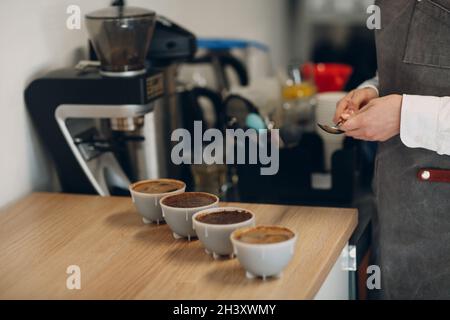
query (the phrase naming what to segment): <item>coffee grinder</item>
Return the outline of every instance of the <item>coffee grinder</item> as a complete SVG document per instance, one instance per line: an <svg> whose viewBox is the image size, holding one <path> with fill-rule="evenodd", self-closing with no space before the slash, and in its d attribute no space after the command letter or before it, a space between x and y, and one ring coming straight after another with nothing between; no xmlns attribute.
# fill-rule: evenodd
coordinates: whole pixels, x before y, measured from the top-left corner
<svg viewBox="0 0 450 320"><path fill-rule="evenodd" d="M177 62L192 58L196 50L196 39L190 32L146 9L123 6L114 6L96 11L86 16L86 23L91 43L98 61L82 61L75 67L56 70L32 82L25 91L25 99L28 110L35 125L55 163L63 192L97 194L104 196L128 194L128 185L136 180L164 177L177 178L170 160L170 133L178 124L173 119L181 117L173 107L176 87L174 75Z"/></svg>

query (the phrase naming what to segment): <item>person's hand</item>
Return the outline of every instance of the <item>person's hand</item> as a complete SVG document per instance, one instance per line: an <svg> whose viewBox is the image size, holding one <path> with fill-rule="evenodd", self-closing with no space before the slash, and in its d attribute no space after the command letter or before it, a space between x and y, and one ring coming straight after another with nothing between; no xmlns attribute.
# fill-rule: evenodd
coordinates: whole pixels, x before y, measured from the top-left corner
<svg viewBox="0 0 450 320"><path fill-rule="evenodd" d="M335 124L342 120L347 120L351 115L359 110L363 107L373 99L378 98L378 92L374 89L369 87L369 88L356 89L350 92L343 98L337 103L336 110L333 120Z"/></svg>
<svg viewBox="0 0 450 320"><path fill-rule="evenodd" d="M384 97L371 100L367 105L357 112L341 125L340 129L344 131L347 136L366 141L385 141L400 133L400 126L402 102L403 98L401 95L389 95Z"/></svg>

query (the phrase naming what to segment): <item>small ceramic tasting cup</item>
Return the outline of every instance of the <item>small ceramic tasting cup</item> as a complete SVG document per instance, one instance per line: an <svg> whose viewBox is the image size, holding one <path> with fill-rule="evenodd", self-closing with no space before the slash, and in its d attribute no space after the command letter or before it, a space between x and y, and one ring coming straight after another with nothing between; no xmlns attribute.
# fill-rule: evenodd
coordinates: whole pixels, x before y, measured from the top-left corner
<svg viewBox="0 0 450 320"><path fill-rule="evenodd" d="M222 207L220 208L216 208L204 210L197 213L193 216L193 226L200 241L201 241L205 248L206 253L211 254L215 260L216 259L227 256L231 258L234 257L232 244L230 240L230 235L236 230L240 228L255 226L255 214L248 210L234 207Z"/></svg>
<svg viewBox="0 0 450 320"><path fill-rule="evenodd" d="M148 224L155 223L159 224L164 221L160 204L160 199L166 196L184 193L186 186L184 182L172 179L156 179L154 180L143 180L130 185L129 189L134 203L137 210L142 217L143 223ZM153 193L138 191L140 189L146 184L151 184L154 183L161 183L170 187L165 189L171 191L165 192L158 192L157 190Z"/></svg>
<svg viewBox="0 0 450 320"><path fill-rule="evenodd" d="M294 232L287 228L278 226L256 226L237 230L232 233L230 237L233 245L234 251L240 263L246 271L247 278L262 277L264 280L267 277L280 277L283 269L286 267L293 257L295 252L295 245L297 240L297 236ZM270 243L266 241L272 234L286 234L286 239ZM261 235L260 239L256 236L255 241L245 241L245 235L254 232Z"/></svg>
<svg viewBox="0 0 450 320"><path fill-rule="evenodd" d="M196 213L203 210L217 207L219 202L219 198L212 194L201 192L186 192L182 194L172 195L166 196L159 201L163 212L163 216L173 233L174 239L186 238L190 241L192 237L196 237L197 236L192 223L192 216Z"/></svg>

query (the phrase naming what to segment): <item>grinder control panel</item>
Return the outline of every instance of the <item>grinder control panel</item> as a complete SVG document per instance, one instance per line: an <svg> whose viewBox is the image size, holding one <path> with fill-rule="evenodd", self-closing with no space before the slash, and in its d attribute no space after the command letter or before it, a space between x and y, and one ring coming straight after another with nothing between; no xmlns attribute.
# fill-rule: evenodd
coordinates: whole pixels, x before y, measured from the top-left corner
<svg viewBox="0 0 450 320"><path fill-rule="evenodd" d="M153 100L159 97L164 94L164 81L163 74L156 74L146 78L146 89L147 99L148 101Z"/></svg>

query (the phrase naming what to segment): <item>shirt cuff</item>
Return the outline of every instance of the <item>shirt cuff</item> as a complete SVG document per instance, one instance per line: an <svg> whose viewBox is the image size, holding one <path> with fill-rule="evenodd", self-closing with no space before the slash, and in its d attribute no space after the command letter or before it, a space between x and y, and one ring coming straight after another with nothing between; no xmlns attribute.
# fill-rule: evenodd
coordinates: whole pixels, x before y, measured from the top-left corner
<svg viewBox="0 0 450 320"><path fill-rule="evenodd" d="M372 84L366 84L364 83L357 88L359 89L367 88L371 88L373 89L377 92L377 96L380 96L378 87Z"/></svg>
<svg viewBox="0 0 450 320"><path fill-rule="evenodd" d="M424 148L429 150L436 151L440 154L450 154L450 137L449 124L445 125L442 117L447 118L449 113L447 109L447 117L442 113L443 107L446 101L444 98L428 96L408 95L403 95L400 130L400 137L402 141L407 147L414 148Z"/></svg>
<svg viewBox="0 0 450 320"><path fill-rule="evenodd" d="M367 80L357 87L359 88L357 89L370 88L374 89L377 93L378 96L380 96L379 91L379 82L378 73L374 78Z"/></svg>

